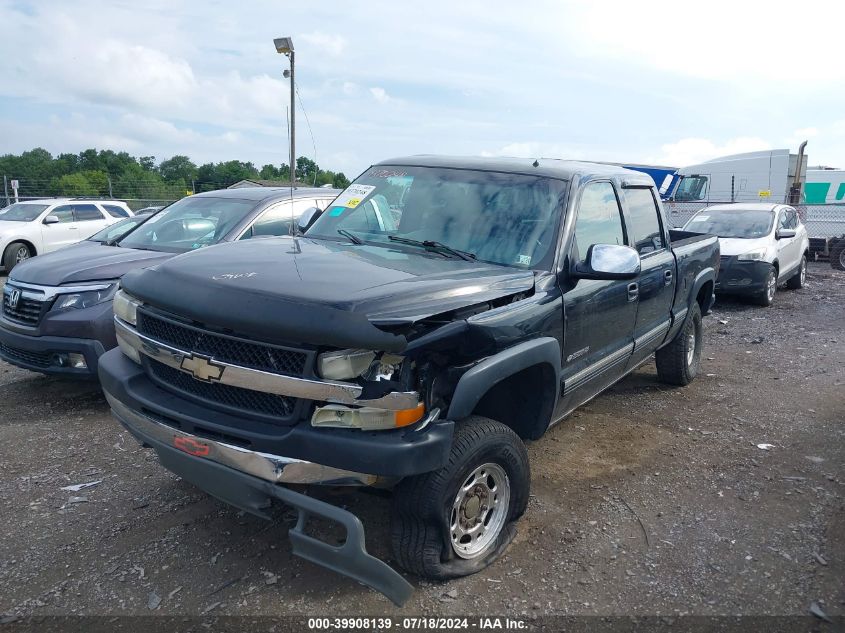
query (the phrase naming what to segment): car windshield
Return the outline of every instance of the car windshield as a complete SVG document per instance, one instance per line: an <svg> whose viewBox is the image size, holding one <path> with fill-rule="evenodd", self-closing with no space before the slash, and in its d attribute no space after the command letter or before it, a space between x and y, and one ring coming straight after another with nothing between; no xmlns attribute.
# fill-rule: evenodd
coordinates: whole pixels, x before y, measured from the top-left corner
<svg viewBox="0 0 845 633"><path fill-rule="evenodd" d="M20 203L16 203L9 206L4 209L0 209L0 220L5 221L18 221L27 222L34 221L50 205L44 204Z"/></svg>
<svg viewBox="0 0 845 633"><path fill-rule="evenodd" d="M149 216L135 216L117 222L95 233L87 239L91 241L104 243L112 241L121 237L127 233L143 221L147 220Z"/></svg>
<svg viewBox="0 0 845 633"><path fill-rule="evenodd" d="M200 248L218 243L254 209L258 203L250 200L201 196L183 198L148 219L145 223L117 243L121 247L179 253Z"/></svg>
<svg viewBox="0 0 845 633"><path fill-rule="evenodd" d="M566 181L539 176L448 168L373 166L361 176L337 198L306 233L308 237L356 241L395 248L428 250L447 256L526 268L549 269L553 256L561 205L566 189ZM409 240L425 243L410 245Z"/></svg>
<svg viewBox="0 0 845 633"><path fill-rule="evenodd" d="M737 238L752 239L766 236L771 231L774 215L773 211L763 210L738 209L710 210L705 209L694 216L689 220L684 228L689 231L712 234L725 238Z"/></svg>

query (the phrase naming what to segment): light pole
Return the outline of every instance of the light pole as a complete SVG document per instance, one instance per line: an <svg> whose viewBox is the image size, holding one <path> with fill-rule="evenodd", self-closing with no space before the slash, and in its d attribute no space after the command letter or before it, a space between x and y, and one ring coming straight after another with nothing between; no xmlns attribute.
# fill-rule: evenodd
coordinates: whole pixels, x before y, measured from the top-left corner
<svg viewBox="0 0 845 633"><path fill-rule="evenodd" d="M274 38L274 44L278 53L286 55L289 59L290 63L290 70L283 73L286 78L289 74L290 82L290 175L291 185L295 186L296 181L295 168L296 165L295 142L295 65L294 46L291 37Z"/></svg>

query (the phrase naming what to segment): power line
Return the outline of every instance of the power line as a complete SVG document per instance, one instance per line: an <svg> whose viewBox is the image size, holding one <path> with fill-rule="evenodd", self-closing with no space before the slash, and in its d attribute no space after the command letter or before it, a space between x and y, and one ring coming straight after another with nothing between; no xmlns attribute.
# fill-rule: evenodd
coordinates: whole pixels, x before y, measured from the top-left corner
<svg viewBox="0 0 845 633"><path fill-rule="evenodd" d="M314 156L315 169L314 174L313 186L316 186L317 172L318 171L317 164L317 153L315 140L307 113L305 109L298 89L298 85L294 83L295 92L306 120L306 123L311 137Z"/></svg>

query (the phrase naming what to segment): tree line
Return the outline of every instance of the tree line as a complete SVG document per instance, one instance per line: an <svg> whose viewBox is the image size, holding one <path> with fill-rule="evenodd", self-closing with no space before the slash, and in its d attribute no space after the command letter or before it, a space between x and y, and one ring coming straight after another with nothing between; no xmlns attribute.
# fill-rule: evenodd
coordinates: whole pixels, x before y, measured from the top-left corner
<svg viewBox="0 0 845 633"><path fill-rule="evenodd" d="M54 156L44 148L37 148L18 155L8 154L0 156L0 171L9 181L15 179L19 181L18 197L64 196L73 197L112 197L120 199L174 200L189 194L223 188L245 179L290 182L290 166L284 163L277 165L267 164L259 169L253 163L234 160L197 165L184 155L177 155L157 163L154 156L135 157L125 152L106 150L87 149L76 154L64 153ZM330 184L338 188L345 188L350 182L342 172L321 169L314 161L306 157L298 157L296 163L296 175L298 183L307 186Z"/></svg>

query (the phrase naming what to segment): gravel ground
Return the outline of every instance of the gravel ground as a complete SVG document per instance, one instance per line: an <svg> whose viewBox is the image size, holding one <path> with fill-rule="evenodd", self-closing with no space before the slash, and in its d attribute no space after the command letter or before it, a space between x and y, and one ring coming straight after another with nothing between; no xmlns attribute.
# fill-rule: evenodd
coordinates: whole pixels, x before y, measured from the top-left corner
<svg viewBox="0 0 845 633"><path fill-rule="evenodd" d="M47 378L0 363L0 613L19 615L229 614L233 615L474 614L550 615L807 614L812 603L831 616L845 614L845 513L842 508L845 479L845 274L813 263L804 290L779 292L771 309L723 299L707 319L702 374L689 388L670 388L657 382L653 363L643 367L530 445L533 474L532 499L515 541L502 559L478 575L443 584L409 578L418 590L403 609L373 591L293 556L285 534L294 514L279 507L275 522L265 522L223 505L167 472L113 420L97 386ZM387 498L371 493L332 489L319 494L355 511L363 520L371 553L388 560ZM88 482L100 482L74 493L61 487Z"/></svg>

